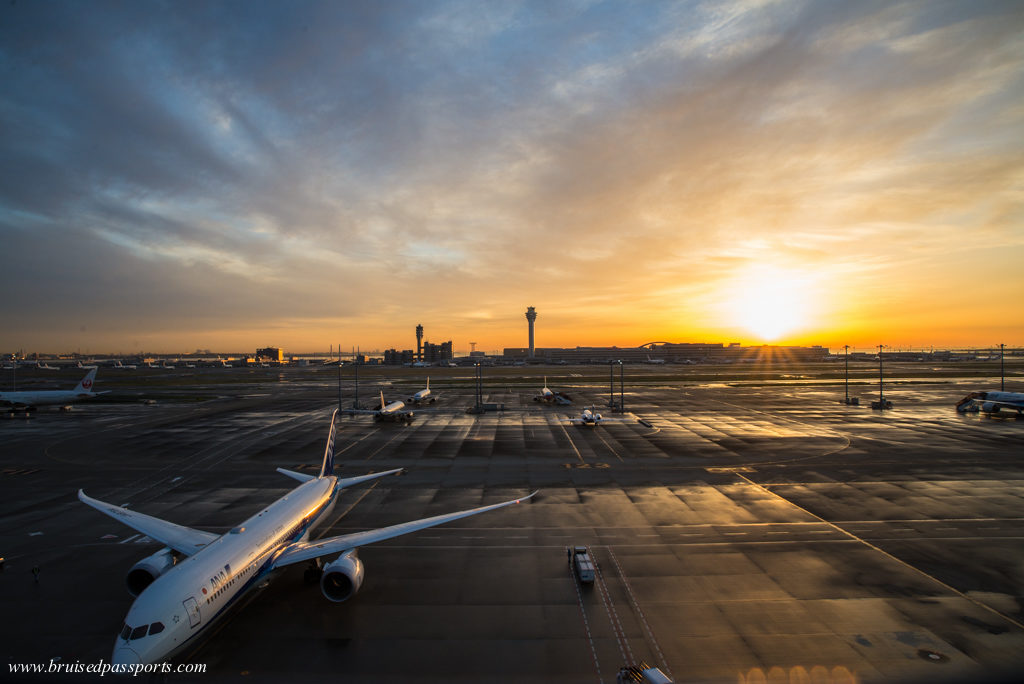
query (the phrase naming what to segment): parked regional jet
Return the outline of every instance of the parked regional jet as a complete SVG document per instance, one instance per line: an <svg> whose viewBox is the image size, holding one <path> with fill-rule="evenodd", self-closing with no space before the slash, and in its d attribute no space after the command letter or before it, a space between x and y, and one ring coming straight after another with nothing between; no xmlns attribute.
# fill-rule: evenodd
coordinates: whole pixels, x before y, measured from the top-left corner
<svg viewBox="0 0 1024 684"><path fill-rule="evenodd" d="M652 358L648 354L644 363L649 364L659 365L663 365L667 362L662 358Z"/></svg>
<svg viewBox="0 0 1024 684"><path fill-rule="evenodd" d="M356 593L363 582L364 568L357 555L359 547L522 502L536 494L505 502L376 529L310 541L312 529L329 516L343 488L403 471L398 469L349 478L334 476L335 410L322 465L317 476L277 468L279 472L301 482L297 488L223 535L193 529L90 498L80 489L77 497L84 503L166 546L133 566L127 576L128 591L136 598L115 641L112 662L116 664L145 664L166 661L198 644L198 637L227 614L247 592L267 582L280 568L309 561L319 566L319 558L339 554L334 560L323 566L320 580L321 592L332 602L343 602Z"/></svg>
<svg viewBox="0 0 1024 684"><path fill-rule="evenodd" d="M99 368L96 364L83 365L81 361L78 361L76 367L79 369L87 370Z"/></svg>
<svg viewBox="0 0 1024 684"><path fill-rule="evenodd" d="M969 394L957 403L956 410L961 413L982 411L987 414L997 414L1002 409L1013 410L1017 411L1018 417L1024 415L1024 393L996 391L980 391Z"/></svg>
<svg viewBox="0 0 1024 684"><path fill-rule="evenodd" d="M36 364L36 368L43 370L59 370L59 368L55 366L50 366L44 362Z"/></svg>
<svg viewBox="0 0 1024 684"><path fill-rule="evenodd" d="M539 395L534 396L534 401L549 404L571 405L571 396L561 392L554 392L547 387L546 376L544 378L544 385Z"/></svg>
<svg viewBox="0 0 1024 684"><path fill-rule="evenodd" d="M405 406L404 402L398 400L386 404L382 389L380 395L380 409L344 409L342 412L348 415L373 415L375 420L401 421L410 422L414 419L414 412L403 410Z"/></svg>
<svg viewBox="0 0 1024 684"><path fill-rule="evenodd" d="M92 389L97 370L93 367L73 390L39 390L0 392L0 404L10 406L14 408L27 408L31 410L40 405L65 405L81 399L94 397L105 392L95 393Z"/></svg>
<svg viewBox="0 0 1024 684"><path fill-rule="evenodd" d="M432 403L436 401L438 395L432 395L429 385L429 378L428 376L425 390L421 390L410 396L407 400L409 403L418 405L424 403Z"/></svg>
<svg viewBox="0 0 1024 684"><path fill-rule="evenodd" d="M133 370L137 369L137 365L133 364L125 365L124 366L120 360L116 360L112 367L116 369L129 370Z"/></svg>
<svg viewBox="0 0 1024 684"><path fill-rule="evenodd" d="M563 421L579 425L588 425L595 426L601 423L608 422L634 422L633 420L625 418L605 418L592 407L583 411L579 418L568 418Z"/></svg>

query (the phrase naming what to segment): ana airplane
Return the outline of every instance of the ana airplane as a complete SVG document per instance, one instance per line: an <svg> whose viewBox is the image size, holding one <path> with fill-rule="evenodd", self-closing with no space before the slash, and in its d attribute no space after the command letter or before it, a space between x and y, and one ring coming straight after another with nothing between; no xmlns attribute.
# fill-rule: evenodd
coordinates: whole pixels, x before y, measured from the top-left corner
<svg viewBox="0 0 1024 684"><path fill-rule="evenodd" d="M93 367L73 390L37 390L6 392L0 392L0 404L10 406L14 408L27 408L31 410L40 405L65 405L83 399L94 397L105 392L95 393L92 389L97 370Z"/></svg>
<svg viewBox="0 0 1024 684"><path fill-rule="evenodd" d="M544 385L539 395L534 396L534 401L542 403L551 404L570 405L572 402L570 396L561 392L554 392L547 387L545 375L544 380Z"/></svg>
<svg viewBox="0 0 1024 684"><path fill-rule="evenodd" d="M652 358L648 354L644 363L648 364L663 365L667 362L662 358Z"/></svg>
<svg viewBox="0 0 1024 684"><path fill-rule="evenodd" d="M432 395L429 385L429 376L427 379L426 388L415 393L415 394L407 398L408 403L419 405L425 403L432 403L436 401L438 395Z"/></svg>
<svg viewBox="0 0 1024 684"><path fill-rule="evenodd" d="M133 364L125 365L124 366L120 360L116 360L112 367L116 369L129 370L133 370L137 369L137 365Z"/></svg>
<svg viewBox="0 0 1024 684"><path fill-rule="evenodd" d="M1024 415L1024 393L996 391L980 391L969 394L957 403L956 410L961 413L982 411L987 414L995 414L1004 409L1017 412L1018 417Z"/></svg>
<svg viewBox="0 0 1024 684"><path fill-rule="evenodd" d="M414 417L414 412L403 410L405 406L404 402L399 400L389 403L385 402L382 389L380 395L380 408L375 410L359 409L344 409L343 413L349 415L373 415L375 420L388 421L398 421L411 422Z"/></svg>
<svg viewBox="0 0 1024 684"><path fill-rule="evenodd" d="M568 418L563 421L579 425L588 425L595 426L601 423L608 422L635 422L630 419L622 418L605 418L592 407L583 411L579 418Z"/></svg>
<svg viewBox="0 0 1024 684"><path fill-rule="evenodd" d="M318 565L321 557L338 554L334 560L323 566L319 581L323 595L332 602L344 602L358 591L364 579L364 567L357 555L359 547L522 502L536 494L505 502L376 529L310 541L311 530L330 515L341 489L403 471L398 469L349 478L334 476L335 410L321 469L316 476L277 468L279 472L301 482L297 488L223 535L197 530L93 499L79 489L78 498L84 503L166 546L158 552L136 563L127 574L128 591L136 598L115 641L112 663L129 665L164 662L196 645L201 635L238 606L243 595L263 584L285 566L306 562Z"/></svg>

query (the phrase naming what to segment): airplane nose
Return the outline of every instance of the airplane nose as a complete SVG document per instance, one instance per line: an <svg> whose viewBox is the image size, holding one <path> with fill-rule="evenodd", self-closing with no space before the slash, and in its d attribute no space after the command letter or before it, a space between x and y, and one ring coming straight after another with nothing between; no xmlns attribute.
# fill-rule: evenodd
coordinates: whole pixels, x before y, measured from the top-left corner
<svg viewBox="0 0 1024 684"><path fill-rule="evenodd" d="M119 647L114 650L112 658L112 664L140 664L141 660L138 654L132 649L124 647Z"/></svg>

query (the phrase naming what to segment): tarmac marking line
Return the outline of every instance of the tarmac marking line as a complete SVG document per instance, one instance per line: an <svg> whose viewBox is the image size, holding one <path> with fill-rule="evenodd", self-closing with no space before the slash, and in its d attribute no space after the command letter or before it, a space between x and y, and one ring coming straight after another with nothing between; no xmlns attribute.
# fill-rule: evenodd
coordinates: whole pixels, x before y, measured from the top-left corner
<svg viewBox="0 0 1024 684"><path fill-rule="evenodd" d="M645 616L638 603L633 593L627 577L621 567L611 547L607 546L606 548L619 573L619 577L625 588L628 596L649 638L661 665L670 679L672 678L672 674L669 668L655 636L647 621Z"/></svg>
<svg viewBox="0 0 1024 684"><path fill-rule="evenodd" d="M806 509L797 504L751 480L740 472L735 475L752 486L772 494L797 509L817 519L858 543L862 544L905 567L926 577L941 586L971 603L992 613L1002 618L1020 629L1024 629L1024 624L980 601L971 597L924 571L884 550L879 547Z"/></svg>
<svg viewBox="0 0 1024 684"><path fill-rule="evenodd" d="M577 594L578 604L583 622L585 631L591 650L596 672L597 672L599 684L603 684L603 680L600 669L596 648L591 632L588 619L586 615L583 599L578 578L574 572L571 564L567 564L568 570Z"/></svg>

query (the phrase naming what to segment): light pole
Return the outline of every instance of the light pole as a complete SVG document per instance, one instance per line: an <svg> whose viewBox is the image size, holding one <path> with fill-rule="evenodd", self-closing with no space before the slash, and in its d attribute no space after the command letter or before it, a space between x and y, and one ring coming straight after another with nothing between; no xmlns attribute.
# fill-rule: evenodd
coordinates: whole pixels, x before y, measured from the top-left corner
<svg viewBox="0 0 1024 684"><path fill-rule="evenodd" d="M1004 352L1005 344L1001 343L1000 345L1000 359L1001 381L1001 391L1005 391L1005 380L1004 357Z"/></svg>
<svg viewBox="0 0 1024 684"><path fill-rule="evenodd" d="M614 361L609 359L610 386L609 403L609 409L614 409L615 405L614 398Z"/></svg>
<svg viewBox="0 0 1024 684"><path fill-rule="evenodd" d="M849 357L849 345L844 345L845 353L845 395L846 393L845 403L848 404L850 403L849 390L848 381L849 383L849 377L848 373L849 369L848 365Z"/></svg>
<svg viewBox="0 0 1024 684"><path fill-rule="evenodd" d="M620 398L619 413L625 413L624 398L624 365L621 359L618 362L620 370Z"/></svg>

